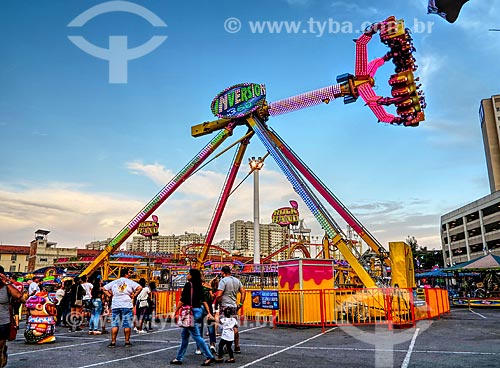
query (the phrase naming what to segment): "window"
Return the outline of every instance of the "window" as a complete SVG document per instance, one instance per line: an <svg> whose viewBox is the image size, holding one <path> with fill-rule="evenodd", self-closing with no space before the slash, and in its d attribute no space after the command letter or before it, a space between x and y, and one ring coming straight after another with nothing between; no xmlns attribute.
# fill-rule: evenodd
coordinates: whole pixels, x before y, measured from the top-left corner
<svg viewBox="0 0 500 368"><path fill-rule="evenodd" d="M42 262L47 262L47 258L40 258L39 261Z"/></svg>
<svg viewBox="0 0 500 368"><path fill-rule="evenodd" d="M9 271L10 272L16 272L16 266L15 265L11 265Z"/></svg>
<svg viewBox="0 0 500 368"><path fill-rule="evenodd" d="M17 254L12 254L11 257L12 262L13 261L17 261Z"/></svg>

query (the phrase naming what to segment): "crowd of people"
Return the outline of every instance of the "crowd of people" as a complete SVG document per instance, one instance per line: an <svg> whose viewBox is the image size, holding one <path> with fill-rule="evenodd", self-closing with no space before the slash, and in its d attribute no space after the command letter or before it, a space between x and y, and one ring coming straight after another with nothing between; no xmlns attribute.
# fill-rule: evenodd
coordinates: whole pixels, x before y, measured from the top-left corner
<svg viewBox="0 0 500 368"><path fill-rule="evenodd" d="M68 328L70 332L81 331L88 326L88 335L97 335L110 333L105 326L111 321L111 330L113 334L113 305L119 305L120 301L128 297L118 290L112 289L117 280L106 284L98 277L88 280L86 275L70 278L61 283L55 293L55 302L57 309L57 319L56 326ZM154 281L147 286L145 278L141 278L138 283L130 279L136 290L138 285L143 290L141 294L133 295L126 307L136 307L136 317L134 329L137 333L146 333L147 329L152 330L151 321L155 305L153 292L157 289ZM127 278L131 275L129 269L122 269L120 280Z"/></svg>
<svg viewBox="0 0 500 368"><path fill-rule="evenodd" d="M245 299L245 290L239 279L231 275L231 270L228 265L221 268L222 274L220 281L216 278L207 283L203 279L201 272L197 269L190 269L185 286L182 291L180 301L177 305L175 313L177 317L184 306L190 306L194 323L182 327L181 336L181 344L174 359L169 362L173 365L182 365L183 359L186 353L190 335L195 340L197 348L195 353L204 355L205 359L201 365L208 366L215 362L223 362L223 355L225 351L230 355L225 363L235 363L234 353L242 353L239 343L238 322L238 309L242 307ZM209 345L203 338L204 320L207 324L209 337ZM216 335L215 330L218 324L221 334L218 349L216 347ZM234 352L232 347L234 341ZM238 303L238 293L240 298Z"/></svg>
<svg viewBox="0 0 500 368"><path fill-rule="evenodd" d="M89 278L85 275L64 279L52 293L52 300L57 309L56 326L68 328L70 332L84 331L91 335L99 335L111 332L109 348L116 347L119 330L122 327L126 348L132 346L130 339L133 330L137 334L145 334L151 331L155 306L155 281L148 284L143 277L137 282L133 280L135 275L131 269L123 268L120 273L120 278L105 284L100 276ZM194 353L206 357L201 366L207 366L215 362L223 362L223 356L226 352L229 356L226 363L235 363L234 353L240 353L238 326L238 311L245 299L245 291L240 280L232 275L230 267L224 266L221 274L210 280L205 280L200 270L190 269L179 301L176 306L175 319L179 318L179 312L183 306L189 306L194 323L181 329L181 344L175 358L169 362L173 365L181 365L187 350L190 336L196 341L196 349ZM7 304L18 303L15 315L19 316L18 311L23 301L44 291L42 285L42 278L35 276L23 294L14 290L10 292L11 280L0 271L0 368L5 364L2 360L2 351L6 351L6 333L11 322L2 327L2 310L1 306L2 296L2 289L9 291L8 296L13 296ZM205 326L207 330L208 343L203 337ZM220 336L219 344L216 343L217 336ZM110 331L106 328L110 322ZM16 324L18 329L19 323L17 319Z"/></svg>

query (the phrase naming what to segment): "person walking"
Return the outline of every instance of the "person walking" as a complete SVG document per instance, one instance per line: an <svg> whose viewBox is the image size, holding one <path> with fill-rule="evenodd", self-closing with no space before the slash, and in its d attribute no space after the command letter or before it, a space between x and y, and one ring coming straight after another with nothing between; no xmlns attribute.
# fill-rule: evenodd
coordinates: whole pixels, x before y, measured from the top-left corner
<svg viewBox="0 0 500 368"><path fill-rule="evenodd" d="M107 334L110 332L106 330L106 324L109 318L109 323L111 320L111 311L110 307L111 303L111 298L110 298L103 292L102 291L103 313L102 311L100 322L101 320L101 333L103 334ZM104 285L104 284L101 280L101 289Z"/></svg>
<svg viewBox="0 0 500 368"><path fill-rule="evenodd" d="M70 332L81 331L81 325L83 321L83 316L82 312L83 306L83 297L85 294L85 290L82 286L80 277L76 276L73 281L70 292L70 304L71 308L69 322L68 320L70 326L69 330Z"/></svg>
<svg viewBox="0 0 500 368"><path fill-rule="evenodd" d="M85 291L85 294L84 294L82 299L83 303L82 313L84 322L86 323L89 322L92 310L92 304L91 300L92 298L92 290L93 284L88 281L87 279L87 275L83 275L82 277L81 275L81 280L82 286Z"/></svg>
<svg viewBox="0 0 500 368"><path fill-rule="evenodd" d="M61 326L61 324L63 308L62 302L66 293L64 286L61 282L59 285L58 283L58 288L55 294L56 301L57 317L55 326Z"/></svg>
<svg viewBox="0 0 500 368"><path fill-rule="evenodd" d="M210 348L212 353L216 354L216 335L215 314L213 306L214 306L214 298L217 288L213 288L214 284L214 280L211 280L211 282L204 281L203 286L205 295L205 299L209 307L208 311L210 315L214 316L214 319L209 319L207 316L207 327L210 344ZM203 333L203 327L202 330Z"/></svg>
<svg viewBox="0 0 500 368"><path fill-rule="evenodd" d="M144 317L144 322L148 324L148 330L149 332L153 331L152 325L153 315L155 313L156 305L156 283L152 280L149 284L150 293L149 294L148 303L148 307L146 315Z"/></svg>
<svg viewBox="0 0 500 368"><path fill-rule="evenodd" d="M148 297L149 299L150 289L146 285L146 281L143 277L138 281L142 288L141 292L138 294L136 304L136 320L135 324L139 327L134 327L134 331L139 334L143 334L148 333L143 330L144 320L146 315L149 308Z"/></svg>
<svg viewBox="0 0 500 368"><path fill-rule="evenodd" d="M218 356L215 361L219 363L223 362L223 358L224 350L225 349L229 355L229 359L224 362L229 363L235 363L235 361L232 348L232 344L234 340L235 334L235 330L237 327L237 320L231 316L231 311L229 307L224 310L224 316L218 320L219 325L222 331L221 337L218 348Z"/></svg>
<svg viewBox="0 0 500 368"><path fill-rule="evenodd" d="M61 301L61 322L63 326L64 327L68 327L69 316L71 315L71 288L73 284L73 279L68 279L64 281L63 286L64 284L65 293L62 300Z"/></svg>
<svg viewBox="0 0 500 368"><path fill-rule="evenodd" d="M23 296L22 292L18 289L11 279L5 275L3 266L0 266L0 368L6 367L7 361L7 341L9 337L11 324L11 319L10 304L15 300L21 300Z"/></svg>
<svg viewBox="0 0 500 368"><path fill-rule="evenodd" d="M101 282L99 278L96 278L92 286L91 291L91 315L89 321L89 335L98 335L102 333L100 329L100 323L101 315L103 310L102 295Z"/></svg>
<svg viewBox="0 0 500 368"><path fill-rule="evenodd" d="M201 365L204 366L209 366L215 359L207 344L200 334L200 324L204 317L203 307L205 307L207 312L209 310L207 302L205 300L200 270L196 269L190 269L187 277L187 281L183 289L180 300L176 307L175 316L178 317L182 306L191 306L193 315L194 323L191 327L182 327L181 338L182 340L176 358L170 361L170 364L175 365L181 365L188 346L190 336L192 336L198 346L202 351L206 359ZM209 313L207 318L213 318Z"/></svg>
<svg viewBox="0 0 500 368"><path fill-rule="evenodd" d="M131 347L130 339L133 316L133 299L141 292L142 288L138 283L128 278L134 274L127 267L120 270L120 278L111 282L104 286L102 290L108 297L112 298L111 307L112 318L111 327L111 341L107 346L113 349L116 345L116 341L120 325L123 327L125 340L125 347Z"/></svg>
<svg viewBox="0 0 500 368"><path fill-rule="evenodd" d="M221 270L223 274L223 278L219 282L218 288L215 299L215 304L220 303L220 312L222 315L226 315L225 310L228 309L231 316L237 318L238 309L242 307L246 296L244 287L239 279L231 275L231 268L228 266L223 266ZM238 327L235 325L234 332L234 340L235 346L234 353L241 353L239 341L239 334ZM240 298L239 304L237 304L237 296L239 292Z"/></svg>
<svg viewBox="0 0 500 368"><path fill-rule="evenodd" d="M28 297L30 297L34 295L39 292L40 292L40 288L39 285L41 281L41 278L38 276L34 276L31 283L29 284L28 293Z"/></svg>

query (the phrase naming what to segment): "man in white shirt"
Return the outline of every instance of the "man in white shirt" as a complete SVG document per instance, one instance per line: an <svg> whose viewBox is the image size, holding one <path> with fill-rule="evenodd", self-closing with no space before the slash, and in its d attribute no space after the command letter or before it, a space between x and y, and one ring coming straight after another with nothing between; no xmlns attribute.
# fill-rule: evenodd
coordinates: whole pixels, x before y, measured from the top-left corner
<svg viewBox="0 0 500 368"><path fill-rule="evenodd" d="M41 278L38 276L34 276L31 283L30 283L28 291L28 295L29 297L34 295L40 291L39 282L40 284Z"/></svg>
<svg viewBox="0 0 500 368"><path fill-rule="evenodd" d="M103 287L103 291L108 297L112 297L111 312L112 310L112 320L111 324L112 328L111 333L111 341L108 347L113 348L116 346L116 341L120 323L124 329L125 343L125 347L131 347L130 339L133 316L133 299L141 292L142 288L138 283L128 278L134 274L127 268L122 268L120 272L120 278L109 283Z"/></svg>

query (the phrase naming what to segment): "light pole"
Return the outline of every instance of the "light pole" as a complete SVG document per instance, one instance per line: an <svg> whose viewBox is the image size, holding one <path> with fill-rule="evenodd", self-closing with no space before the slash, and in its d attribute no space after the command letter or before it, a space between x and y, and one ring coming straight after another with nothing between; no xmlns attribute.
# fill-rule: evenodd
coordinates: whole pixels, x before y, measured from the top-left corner
<svg viewBox="0 0 500 368"><path fill-rule="evenodd" d="M264 164L264 160L260 157L256 158L252 157L249 161L250 168L254 175L254 264L260 264L260 228L259 199L259 172L262 168Z"/></svg>

